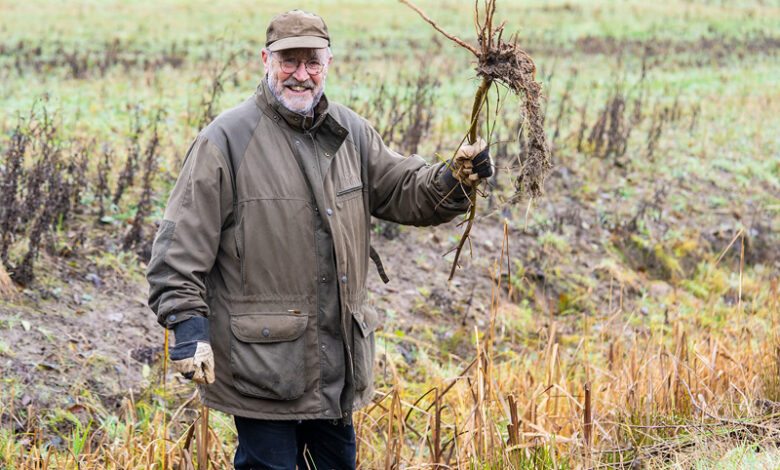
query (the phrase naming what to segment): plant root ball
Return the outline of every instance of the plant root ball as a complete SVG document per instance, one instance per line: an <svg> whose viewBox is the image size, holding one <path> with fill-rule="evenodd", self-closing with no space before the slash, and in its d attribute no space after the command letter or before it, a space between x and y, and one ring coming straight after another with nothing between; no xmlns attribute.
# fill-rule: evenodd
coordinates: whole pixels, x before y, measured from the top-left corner
<svg viewBox="0 0 780 470"><path fill-rule="evenodd" d="M532 59L516 45L498 40L480 54L477 70L478 75L503 83L515 93L523 95L523 106L528 125L529 146L527 155L519 157L521 169L515 184L518 193L534 198L542 195L545 178L552 168L550 153L544 130L544 117L541 110L541 83L534 80L536 68Z"/></svg>

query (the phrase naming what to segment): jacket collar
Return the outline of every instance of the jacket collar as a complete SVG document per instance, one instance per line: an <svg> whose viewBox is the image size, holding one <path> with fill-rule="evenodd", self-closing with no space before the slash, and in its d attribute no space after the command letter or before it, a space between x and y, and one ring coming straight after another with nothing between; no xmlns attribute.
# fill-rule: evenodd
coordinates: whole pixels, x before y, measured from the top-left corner
<svg viewBox="0 0 780 470"><path fill-rule="evenodd" d="M282 119L293 129L300 132L313 131L319 127L328 115L329 105L327 97L323 94L318 104L315 106L314 117L308 116L303 116L288 109L279 102L270 90L266 76L263 76L255 94L255 100L257 105L267 113L276 119Z"/></svg>

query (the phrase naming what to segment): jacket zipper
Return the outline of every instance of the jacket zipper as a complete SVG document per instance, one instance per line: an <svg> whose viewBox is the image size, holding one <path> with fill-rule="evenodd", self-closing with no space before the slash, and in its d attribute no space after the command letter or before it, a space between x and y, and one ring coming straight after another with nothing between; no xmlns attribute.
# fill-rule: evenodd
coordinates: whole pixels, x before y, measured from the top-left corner
<svg viewBox="0 0 780 470"><path fill-rule="evenodd" d="M362 183L356 186L341 190L336 193L336 196L342 196L349 193L362 189L363 185Z"/></svg>
<svg viewBox="0 0 780 470"><path fill-rule="evenodd" d="M341 291L343 284L340 284L339 288L340 292L340 306L342 334L346 348L349 370L354 382L354 368L351 345L346 341L348 337L346 328L348 323L351 325L351 312L347 312L347 316L343 315L346 309L341 301L344 297L345 292ZM318 153L317 143L314 137L310 132L306 131L305 134L311 138L313 144L315 161L318 162L318 168L319 166L319 161L317 157ZM362 188L362 182L359 187L351 188L338 192L343 194L343 191L350 191ZM339 268L338 259L336 259L336 271L338 276ZM331 227L331 236L334 237ZM350 318L345 323L346 317ZM335 254L335 243L334 245L334 256ZM344 290L346 290L346 286L344 286ZM313 193L311 197L314 197ZM316 197L315 199L315 205L316 203Z"/></svg>

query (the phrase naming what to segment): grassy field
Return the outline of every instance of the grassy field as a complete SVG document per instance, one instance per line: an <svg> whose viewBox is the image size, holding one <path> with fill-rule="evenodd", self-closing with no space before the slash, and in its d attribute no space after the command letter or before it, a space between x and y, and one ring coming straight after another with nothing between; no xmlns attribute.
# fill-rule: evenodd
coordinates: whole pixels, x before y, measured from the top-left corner
<svg viewBox="0 0 780 470"><path fill-rule="evenodd" d="M461 227L452 224L427 231L375 222L375 242L394 280L387 287L372 279L371 299L385 317L378 339L376 403L355 414L359 468L777 468L780 464L780 343L777 323L780 246L780 5L775 1L499 1L497 15L536 62L554 165L543 199L513 199L513 180L526 140L519 100L502 90L489 96L496 121L480 124L499 170L481 201L469 256L451 284L446 282ZM180 1L0 1L0 226L2 265L14 281L0 300L0 467L18 469L133 468L229 468L236 440L231 417L199 408L191 386L166 369L161 331L143 306L143 273L155 228L189 142L210 118L250 96L263 73L259 55L269 19L282 8L269 3ZM321 14L329 25L335 58L327 79L327 95L358 110L402 153L417 152L433 163L453 150L466 130L477 81L470 53L451 44L400 2L302 1L297 6ZM474 36L473 3L445 0L415 2L448 31L470 42ZM78 330L90 319L120 313L110 336Z"/></svg>

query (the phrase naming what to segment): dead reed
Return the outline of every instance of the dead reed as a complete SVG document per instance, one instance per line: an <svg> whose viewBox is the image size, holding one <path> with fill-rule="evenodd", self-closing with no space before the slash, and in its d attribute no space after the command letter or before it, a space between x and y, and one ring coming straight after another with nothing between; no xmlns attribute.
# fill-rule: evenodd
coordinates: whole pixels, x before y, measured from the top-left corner
<svg viewBox="0 0 780 470"><path fill-rule="evenodd" d="M610 325L622 313L622 301L607 312L598 333L588 326L576 347L563 348L555 319L546 324L545 346L537 352L498 361L494 348L505 340L495 327L506 307L500 301L500 262L494 266L495 289L489 331L474 330L475 360L462 364L452 376L440 379L443 383L416 398L397 387L379 392L375 405L357 416L364 468L375 468L384 459L384 449L393 448L395 466L385 468L413 467L424 462L444 468L530 468L543 462L548 467L592 465L611 461L616 466L667 459L697 445L696 436L705 430L727 443L742 439L763 441L780 435L780 423L774 410L780 405L759 397L777 394L765 380L766 367L777 368L776 325L752 347L745 347L756 334L760 324L719 332L717 336L680 314L671 321L670 331L631 330L624 326L611 332ZM777 312L775 299L761 315L772 318ZM760 293L777 298L776 289L762 284ZM399 416L414 417L414 421L402 421ZM396 412L399 399L403 412Z"/></svg>
<svg viewBox="0 0 780 470"><path fill-rule="evenodd" d="M491 270L493 282L489 321L485 327L472 329L472 358L456 359L439 357L432 348L421 343L420 367L435 371L436 380L416 382L401 374L396 354L384 353L391 380L378 390L373 404L355 414L359 468L587 468L605 465L623 468L695 457L703 445L733 446L743 442L761 442L768 446L780 435L778 369L777 280L739 278L739 295L759 299L763 307L747 316L741 302L734 303L732 315L737 319L724 328L703 327L702 320L720 299L701 300L678 291L668 314L666 326L656 329L630 326L636 311L625 311L622 298L608 304L600 316L582 315L581 333L572 340L555 315L540 315L528 329L540 331L537 340L516 352L503 346L513 333L506 328L515 306L502 300L513 285L508 265L509 236L506 224L501 250ZM23 469L61 469L228 468L234 439L230 422L214 427L209 421L226 419L191 407L194 395L176 408L153 406L159 399L138 400L126 398L119 426L98 411L94 427L74 427L65 450L47 447L41 424L29 410L21 433L3 434L2 465ZM741 231L711 264L713 273L727 252L739 246ZM379 333L391 345L393 334ZM13 410L0 410L2 416L14 416ZM689 313L691 304L699 313Z"/></svg>

